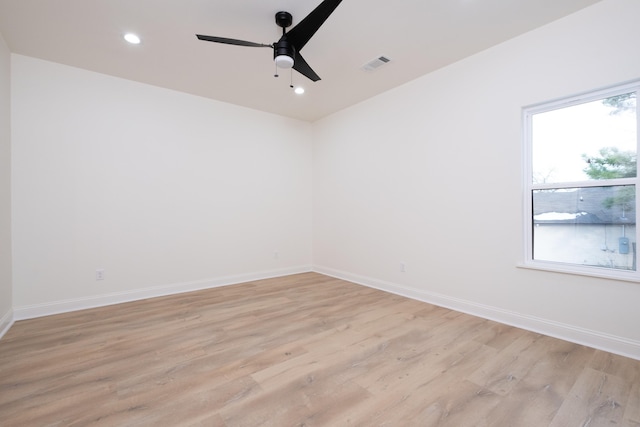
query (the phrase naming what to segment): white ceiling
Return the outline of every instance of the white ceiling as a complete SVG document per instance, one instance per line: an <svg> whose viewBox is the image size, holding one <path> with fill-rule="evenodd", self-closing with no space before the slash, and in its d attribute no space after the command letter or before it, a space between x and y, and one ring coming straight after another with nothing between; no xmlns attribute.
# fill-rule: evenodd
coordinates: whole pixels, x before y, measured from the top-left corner
<svg viewBox="0 0 640 427"><path fill-rule="evenodd" d="M232 46L196 40L195 33L240 39L269 44L278 40L281 32L274 19L275 13L283 9L293 15L293 26L318 5L320 0L0 0L0 32L12 52L56 62L308 121L314 121L449 64L595 3L600 0L393 0L344 0L302 51L303 56L323 80L314 83L294 71L293 84L307 89L304 95L295 95L289 86L292 73L283 70L276 79L271 49ZM391 58L391 62L373 72L363 71L360 66L381 55ZM129 31L138 33L143 41L136 46L125 43L121 36Z"/></svg>

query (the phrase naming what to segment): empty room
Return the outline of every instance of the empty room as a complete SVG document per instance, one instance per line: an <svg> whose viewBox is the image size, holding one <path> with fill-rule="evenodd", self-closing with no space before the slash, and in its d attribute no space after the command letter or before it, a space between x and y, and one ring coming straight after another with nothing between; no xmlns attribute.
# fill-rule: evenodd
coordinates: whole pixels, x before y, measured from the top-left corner
<svg viewBox="0 0 640 427"><path fill-rule="evenodd" d="M640 0L397 0L271 0L235 2L216 0L56 0L0 0L0 425L5 426L606 426L640 426L640 272L637 266L637 166L640 78Z"/></svg>

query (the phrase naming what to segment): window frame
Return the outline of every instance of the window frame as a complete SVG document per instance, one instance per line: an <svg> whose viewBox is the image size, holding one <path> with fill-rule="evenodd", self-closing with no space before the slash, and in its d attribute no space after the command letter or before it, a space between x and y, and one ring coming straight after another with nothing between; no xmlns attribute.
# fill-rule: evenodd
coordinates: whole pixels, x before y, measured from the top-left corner
<svg viewBox="0 0 640 427"><path fill-rule="evenodd" d="M640 155L640 109L638 103L640 99L640 79L606 88L587 92L547 102L540 103L528 106L522 108L523 152L523 194L524 242L523 261L517 266L533 269L629 281L640 282L640 267L635 270L626 270L566 263L558 261L536 260L533 253L534 231L533 190L597 187L607 187L625 185L634 185L636 190L635 210L637 216L640 206L640 169L635 178L619 178L603 180L569 181L556 182L552 183L534 184L533 179L533 162L532 117L537 114L566 108L626 93L636 92L636 153ZM635 241L639 243L640 228L636 224L635 231ZM640 259L636 259L636 264L640 266ZM636 155L636 163L640 162ZM635 255L638 257L640 251Z"/></svg>

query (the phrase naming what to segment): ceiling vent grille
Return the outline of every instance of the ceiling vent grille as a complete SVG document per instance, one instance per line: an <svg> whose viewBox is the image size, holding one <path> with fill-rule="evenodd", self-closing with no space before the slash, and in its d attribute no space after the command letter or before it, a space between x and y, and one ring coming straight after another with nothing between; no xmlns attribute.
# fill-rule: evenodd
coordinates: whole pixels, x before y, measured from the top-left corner
<svg viewBox="0 0 640 427"><path fill-rule="evenodd" d="M390 62L391 60L387 57L383 56L379 56L363 65L361 68L362 69L366 71L373 71L386 64Z"/></svg>

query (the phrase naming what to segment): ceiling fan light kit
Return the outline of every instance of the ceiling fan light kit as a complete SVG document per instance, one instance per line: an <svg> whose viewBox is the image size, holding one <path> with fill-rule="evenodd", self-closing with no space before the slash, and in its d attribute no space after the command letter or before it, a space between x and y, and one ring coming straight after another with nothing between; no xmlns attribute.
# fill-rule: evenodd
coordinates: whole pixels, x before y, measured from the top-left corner
<svg viewBox="0 0 640 427"><path fill-rule="evenodd" d="M325 0L288 32L285 31L293 22L292 14L284 11L277 12L275 16L276 24L282 28L283 33L279 41L271 44L256 43L242 40L195 34L199 40L247 47L268 47L274 49L274 60L277 67L284 69L292 68L314 82L321 79L300 54L301 50L333 12L342 0Z"/></svg>
<svg viewBox="0 0 640 427"><path fill-rule="evenodd" d="M285 69L292 68L294 64L294 60L291 56L285 55L279 55L275 57L275 62L277 67L280 68Z"/></svg>

